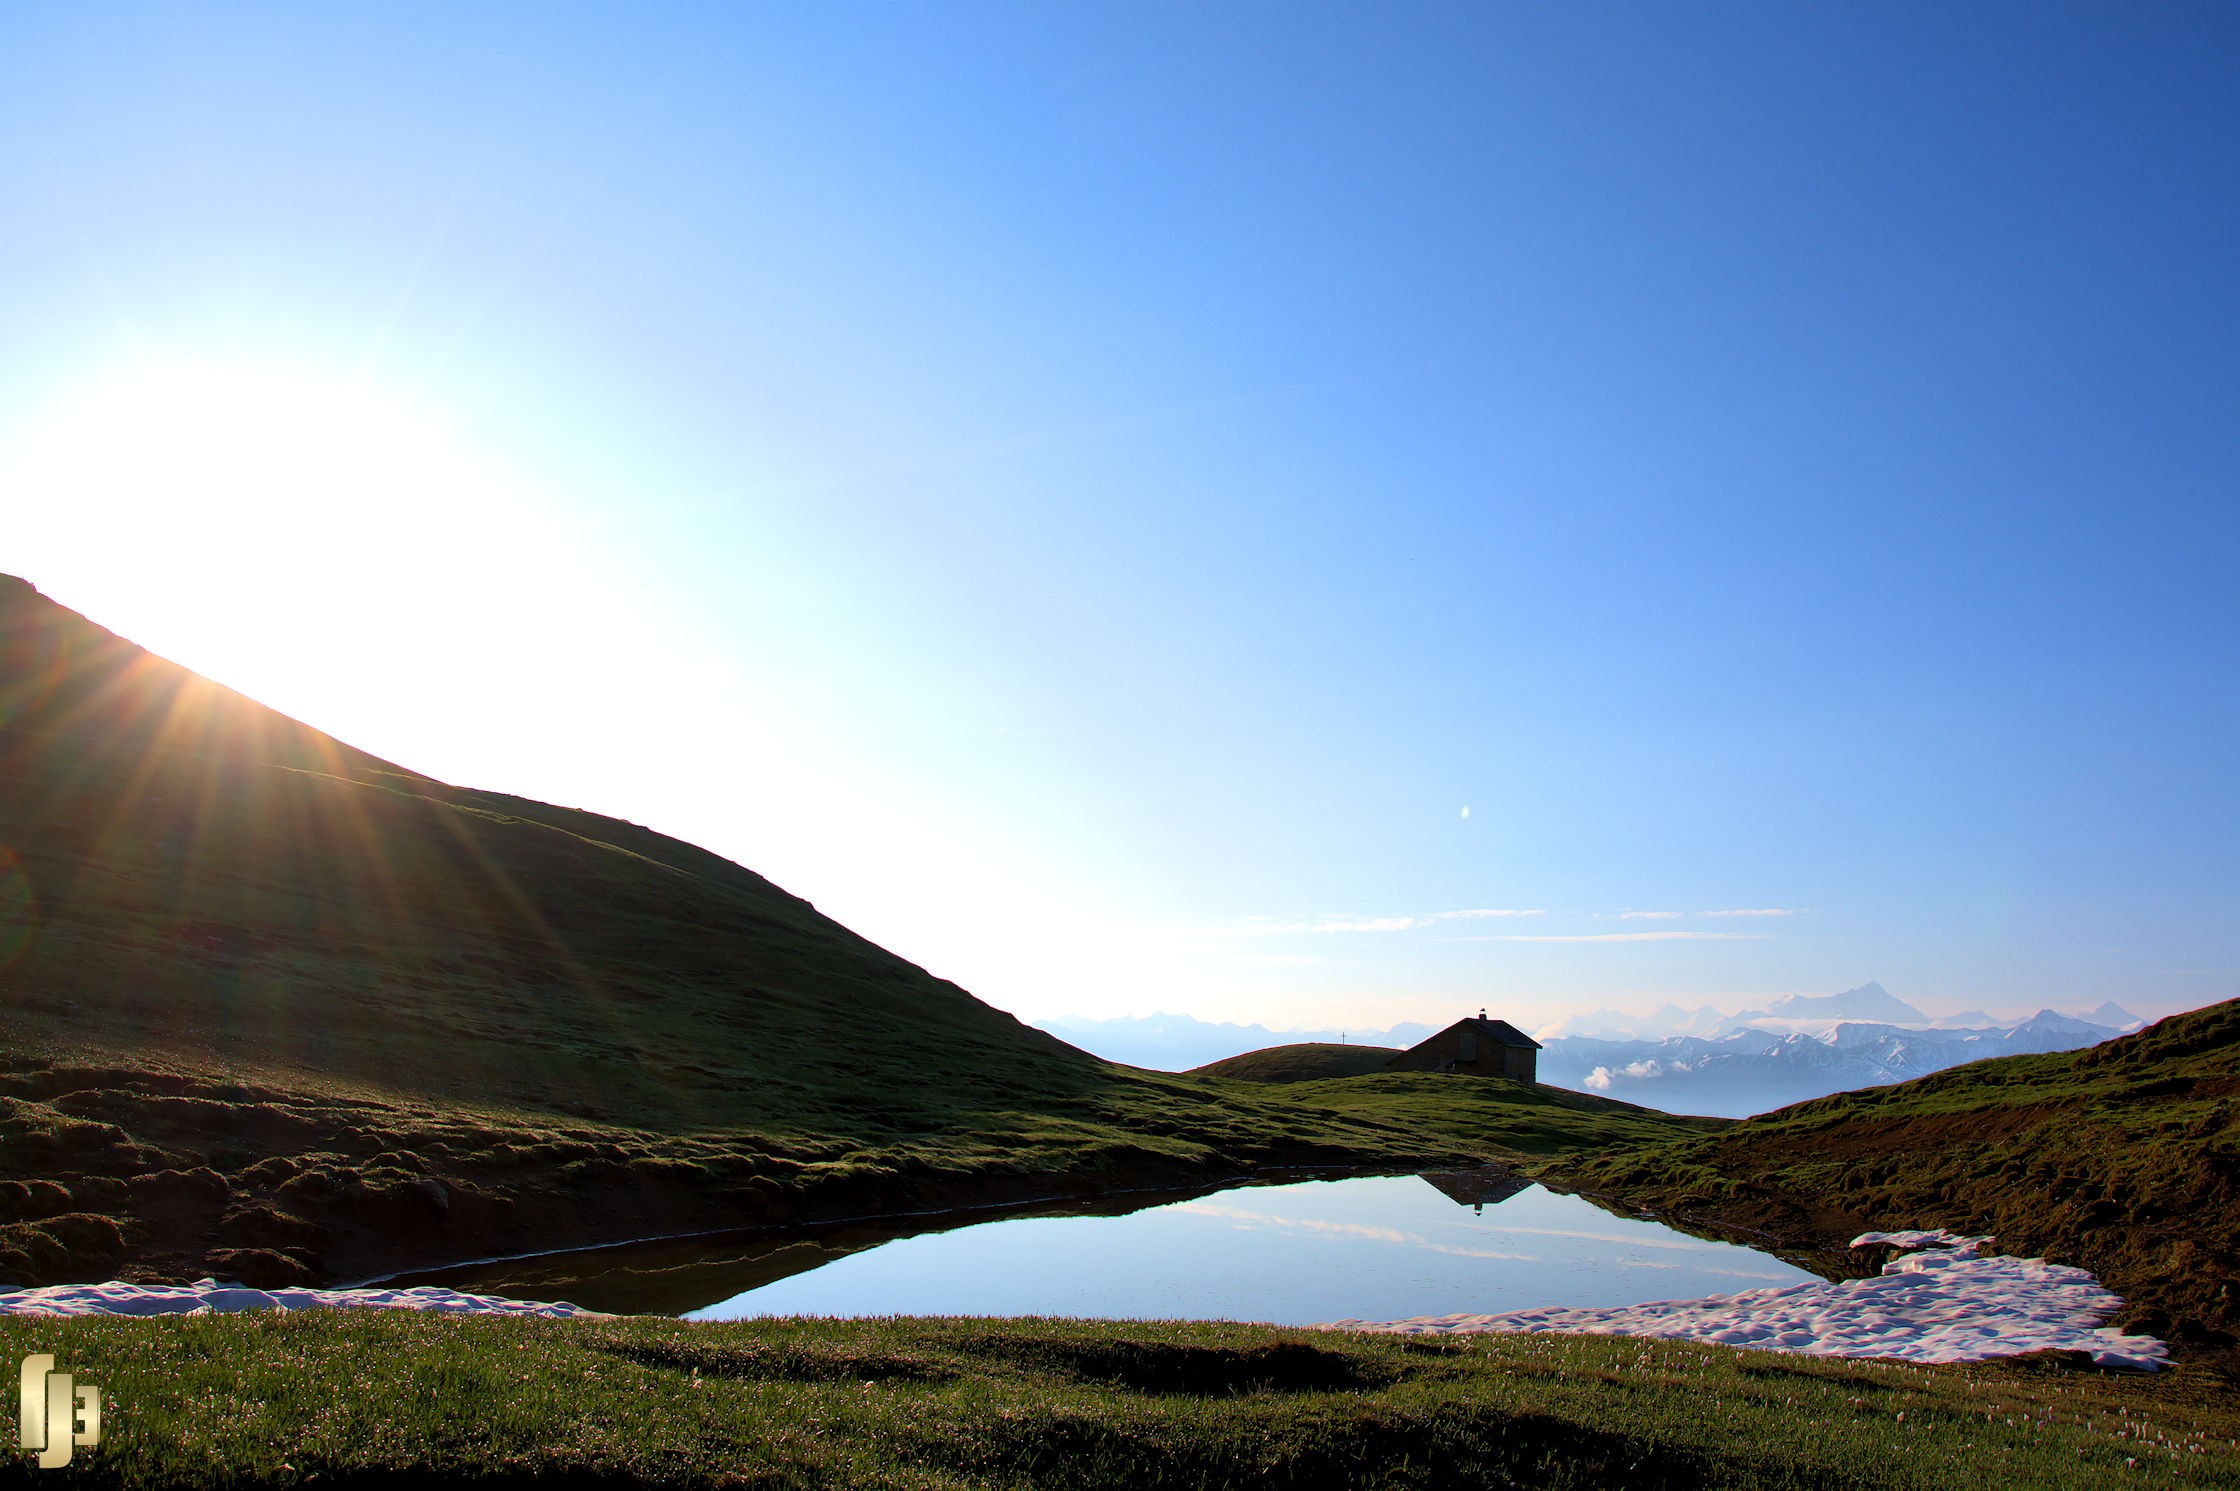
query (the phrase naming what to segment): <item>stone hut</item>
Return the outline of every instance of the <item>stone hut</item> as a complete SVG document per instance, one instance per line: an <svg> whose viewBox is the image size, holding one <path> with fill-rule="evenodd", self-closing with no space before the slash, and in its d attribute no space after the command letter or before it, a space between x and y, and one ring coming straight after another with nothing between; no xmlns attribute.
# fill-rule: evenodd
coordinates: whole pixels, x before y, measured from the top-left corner
<svg viewBox="0 0 2240 1491"><path fill-rule="evenodd" d="M1536 1082L1536 1054L1541 1045L1508 1022L1489 1018L1482 1009L1477 1017L1466 1018L1388 1060L1385 1068L1396 1071L1448 1071L1502 1077L1529 1083Z"/></svg>

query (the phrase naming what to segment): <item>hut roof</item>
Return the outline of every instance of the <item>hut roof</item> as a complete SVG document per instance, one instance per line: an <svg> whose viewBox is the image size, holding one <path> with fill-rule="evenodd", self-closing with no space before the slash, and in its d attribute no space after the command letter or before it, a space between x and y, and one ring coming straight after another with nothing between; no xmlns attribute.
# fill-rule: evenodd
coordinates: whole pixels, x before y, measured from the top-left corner
<svg viewBox="0 0 2240 1491"><path fill-rule="evenodd" d="M1506 1046L1538 1050L1542 1048L1539 1043L1508 1022L1498 1019L1482 1017L1473 1017L1457 1023L1476 1027L1478 1031L1495 1041Z"/></svg>

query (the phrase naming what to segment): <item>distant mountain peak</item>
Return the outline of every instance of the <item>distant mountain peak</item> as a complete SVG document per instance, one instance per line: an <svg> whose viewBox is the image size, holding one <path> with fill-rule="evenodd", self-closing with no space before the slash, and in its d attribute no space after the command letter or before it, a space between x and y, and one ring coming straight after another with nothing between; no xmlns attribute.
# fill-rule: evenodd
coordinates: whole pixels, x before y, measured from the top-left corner
<svg viewBox="0 0 2240 1491"><path fill-rule="evenodd" d="M2096 1008L2077 1017L2093 1024L2121 1030L2145 1023L2142 1019L2112 1001L2107 1001Z"/></svg>
<svg viewBox="0 0 2240 1491"><path fill-rule="evenodd" d="M1987 1028L1996 1023L1990 1014L1977 1008L1939 1017L1931 1024L1940 1029Z"/></svg>
<svg viewBox="0 0 2240 1491"><path fill-rule="evenodd" d="M1829 1018L1895 1024L1929 1024L1929 1017L1917 1008L1891 995L1878 983L1871 981L1840 993L1825 995L1790 995L1776 1001L1762 1013L1764 1018L1791 1019Z"/></svg>

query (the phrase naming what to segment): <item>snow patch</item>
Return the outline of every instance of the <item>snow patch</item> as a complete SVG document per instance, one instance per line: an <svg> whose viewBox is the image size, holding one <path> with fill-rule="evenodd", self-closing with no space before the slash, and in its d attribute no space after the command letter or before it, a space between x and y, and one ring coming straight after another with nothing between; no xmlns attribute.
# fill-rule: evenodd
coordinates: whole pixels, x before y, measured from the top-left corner
<svg viewBox="0 0 2240 1491"><path fill-rule="evenodd" d="M1982 1255L1991 1238L1970 1238L1941 1230L1864 1234L1852 1244L1919 1249L1888 1262L1877 1277L1612 1308L1548 1308L1481 1315L1460 1314L1382 1322L1344 1320L1320 1328L1386 1333L1563 1332L1675 1338L1813 1355L1949 1363L1981 1360L2049 1349L2085 1351L2100 1365L2152 1370L2167 1362L2168 1347L2152 1337L2125 1335L2101 1323L2124 1303L2085 1270L2029 1259Z"/></svg>
<svg viewBox="0 0 2240 1491"><path fill-rule="evenodd" d="M1864 1233L1853 1239L1848 1246L1854 1249L1872 1245L1884 1245L1910 1251L1933 1247L1953 1248L1974 1254L1994 1240L1989 1236L1965 1237L1945 1229Z"/></svg>
<svg viewBox="0 0 2240 1491"><path fill-rule="evenodd" d="M205 1279L188 1285L138 1285L119 1282L39 1288L0 1294L0 1316L191 1315L265 1309L292 1310L335 1307L400 1309L446 1313L498 1314L566 1318L594 1317L600 1314L567 1303L540 1303L469 1294L429 1285L405 1289L256 1289Z"/></svg>

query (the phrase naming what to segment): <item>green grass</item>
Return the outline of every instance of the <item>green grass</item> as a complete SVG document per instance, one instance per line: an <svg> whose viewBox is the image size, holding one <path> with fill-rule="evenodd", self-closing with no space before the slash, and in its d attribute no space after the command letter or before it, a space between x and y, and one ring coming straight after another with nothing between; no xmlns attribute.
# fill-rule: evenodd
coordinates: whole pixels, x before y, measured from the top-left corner
<svg viewBox="0 0 2240 1491"><path fill-rule="evenodd" d="M61 1473L12 1467L26 1485L287 1486L406 1474L500 1482L796 1487L1539 1487L1960 1488L2240 1485L2240 1412L2223 1382L2179 1371L2156 1381L2029 1363L1937 1368L1822 1360L1692 1345L1587 1337L1390 1338L1211 1324L950 1320L679 1322L461 1319L362 1311L150 1320L0 1321L0 1357L47 1350L110 1403L104 1439Z"/></svg>
<svg viewBox="0 0 2240 1491"><path fill-rule="evenodd" d="M1193 1069L1196 1074L1240 1081L1284 1083L1351 1077L1382 1072L1388 1060L1399 1053L1398 1048L1313 1042L1275 1046L1230 1057Z"/></svg>
<svg viewBox="0 0 2240 1491"><path fill-rule="evenodd" d="M1508 1159L1558 1156L1604 1150L1629 1150L1683 1136L1717 1132L1729 1126L1727 1120L1670 1115L1614 1100L1554 1087L1465 1074L1382 1072L1357 1077L1291 1084L1281 1089L1285 1099L1365 1125L1371 1123L1426 1135L1445 1134Z"/></svg>
<svg viewBox="0 0 2240 1491"><path fill-rule="evenodd" d="M2169 1018L2142 1032L2081 1052L2002 1058L1959 1067L1908 1083L1817 1099L1707 1134L1630 1151L1589 1157L1563 1167L1567 1180L1623 1208L1648 1208L1680 1224L1738 1224L1795 1244L1840 1244L1858 1231L1940 1226L1993 1233L2005 1252L2044 1256L2090 1269L2133 1305L2123 1319L2186 1342L2224 1345L2240 1327L2240 1000Z"/></svg>

